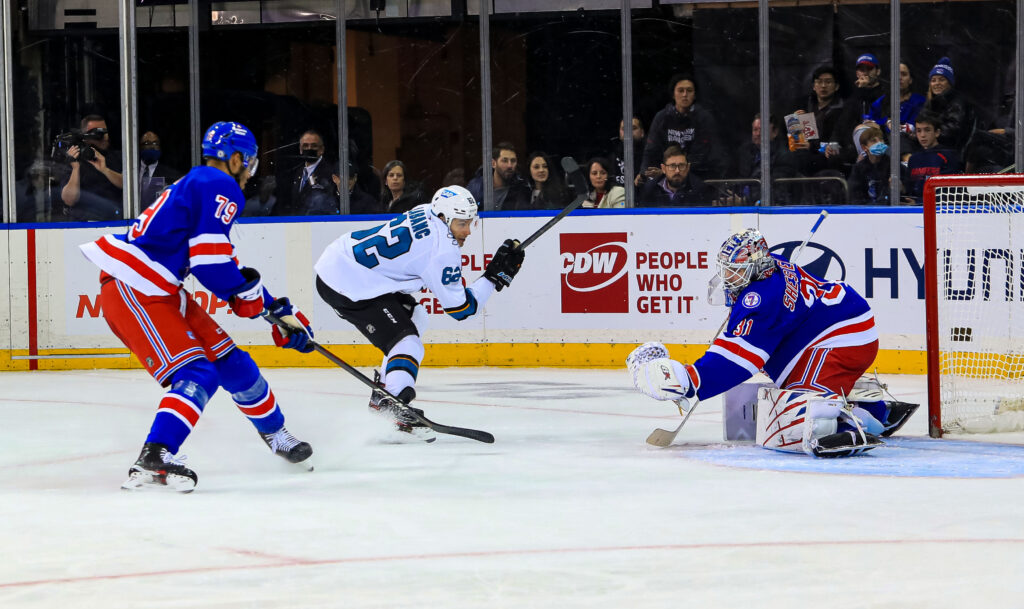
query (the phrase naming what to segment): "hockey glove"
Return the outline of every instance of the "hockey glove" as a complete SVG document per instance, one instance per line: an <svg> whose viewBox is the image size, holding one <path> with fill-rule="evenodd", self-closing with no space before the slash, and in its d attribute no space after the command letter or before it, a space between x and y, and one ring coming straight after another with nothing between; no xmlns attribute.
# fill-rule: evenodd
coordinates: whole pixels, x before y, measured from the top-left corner
<svg viewBox="0 0 1024 609"><path fill-rule="evenodd" d="M519 248L519 240L506 239L495 253L484 272L484 277L491 281L495 286L496 290L500 292L504 287L508 287L520 269L525 256L525 251Z"/></svg>
<svg viewBox="0 0 1024 609"><path fill-rule="evenodd" d="M272 326L272 335L276 346L288 349L295 349L303 353L308 353L314 350L314 346L309 342L313 337L313 332L306 316L290 303L287 297L274 300L267 308L267 311L293 328L287 330L276 324Z"/></svg>
<svg viewBox="0 0 1024 609"><path fill-rule="evenodd" d="M667 358L657 358L640 365L633 378L634 386L643 393L657 400L690 400L696 396L696 389L693 384L688 370L680 363Z"/></svg>
<svg viewBox="0 0 1024 609"><path fill-rule="evenodd" d="M229 300L229 304L233 312L240 317L254 318L262 314L264 307L264 290L259 272L255 269L246 267L239 270L246 281Z"/></svg>

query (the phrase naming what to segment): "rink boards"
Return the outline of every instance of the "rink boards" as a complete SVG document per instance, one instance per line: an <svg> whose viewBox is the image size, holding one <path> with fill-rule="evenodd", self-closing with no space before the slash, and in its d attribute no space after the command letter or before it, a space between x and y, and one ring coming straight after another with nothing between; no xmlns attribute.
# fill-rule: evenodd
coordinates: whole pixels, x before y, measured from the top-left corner
<svg viewBox="0 0 1024 609"><path fill-rule="evenodd" d="M424 365L456 365L618 367L636 343L661 339L680 360L699 357L728 310L707 303L708 281L715 273L714 256L728 233L750 226L762 229L774 251L791 257L818 217L819 208L774 210L736 209L716 211L580 210L565 218L529 247L523 268L511 287L491 298L483 314L459 323L447 316L428 292L417 296L430 314L430 328L423 336L429 346ZM98 307L98 270L81 255L77 246L107 233L124 231L123 226L78 225L59 229L18 225L0 233L5 264L0 264L0 280L11 289L0 302L0 369L59 369L137 366L109 330ZM848 283L869 300L875 312L882 350L876 363L881 372L923 373L925 341L922 213L919 208L830 208L830 214L796 261L813 273ZM374 216L355 221L245 222L236 225L233 236L240 262L259 269L272 294L289 296L312 318L317 340L355 365L375 365L381 356L352 328L315 295L313 265L326 246L344 232L375 226L390 218ZM231 316L228 306L190 280L187 285L199 303L264 365L330 366L324 358L273 348L266 323ZM523 239L545 223L554 212L490 214L479 223L463 249L463 279L469 283L476 279L499 244L507 237Z"/></svg>

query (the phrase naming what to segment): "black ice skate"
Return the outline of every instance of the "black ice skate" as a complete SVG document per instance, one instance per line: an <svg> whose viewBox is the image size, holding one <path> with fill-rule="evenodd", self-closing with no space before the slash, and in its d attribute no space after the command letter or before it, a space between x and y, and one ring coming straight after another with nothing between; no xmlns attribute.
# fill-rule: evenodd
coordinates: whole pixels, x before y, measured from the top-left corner
<svg viewBox="0 0 1024 609"><path fill-rule="evenodd" d="M309 459L313 452L310 443L300 441L287 431L286 427L282 427L277 431L272 433L260 434L262 438L271 450L271 451L280 456L290 463L303 466L309 471L313 471L313 465Z"/></svg>
<svg viewBox="0 0 1024 609"><path fill-rule="evenodd" d="M811 440L811 449L815 457L826 458L846 457L858 455L884 444L879 438L871 434L859 433L853 429L832 434Z"/></svg>
<svg viewBox="0 0 1024 609"><path fill-rule="evenodd" d="M919 405L915 404L899 402L887 402L887 408L886 417L883 423L885 428L881 435L883 437L890 437L904 425L910 418L913 413L918 409Z"/></svg>
<svg viewBox="0 0 1024 609"><path fill-rule="evenodd" d="M183 464L184 457L178 458L170 452L165 445L154 443L145 443L135 464L130 468L128 478L120 487L125 490L171 490L186 493L193 491L197 483L197 474Z"/></svg>
<svg viewBox="0 0 1024 609"><path fill-rule="evenodd" d="M388 417L393 421L397 430L411 435L416 438L425 442L432 442L436 439L434 431L421 422L409 411L413 411L422 416L424 411L413 407L403 408L399 401L380 390L374 390L371 396L369 407L372 412ZM410 386L401 391L397 397L407 405L415 398L415 390Z"/></svg>

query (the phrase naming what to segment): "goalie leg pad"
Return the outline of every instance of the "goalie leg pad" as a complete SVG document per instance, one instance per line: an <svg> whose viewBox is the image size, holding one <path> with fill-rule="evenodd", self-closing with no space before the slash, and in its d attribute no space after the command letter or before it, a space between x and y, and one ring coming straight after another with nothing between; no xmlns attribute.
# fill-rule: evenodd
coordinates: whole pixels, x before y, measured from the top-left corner
<svg viewBox="0 0 1024 609"><path fill-rule="evenodd" d="M786 390L765 387L758 390L757 423L756 443L763 447L784 452L813 454L813 440L836 433L839 419L842 411L842 400L833 394L827 395L796 390Z"/></svg>

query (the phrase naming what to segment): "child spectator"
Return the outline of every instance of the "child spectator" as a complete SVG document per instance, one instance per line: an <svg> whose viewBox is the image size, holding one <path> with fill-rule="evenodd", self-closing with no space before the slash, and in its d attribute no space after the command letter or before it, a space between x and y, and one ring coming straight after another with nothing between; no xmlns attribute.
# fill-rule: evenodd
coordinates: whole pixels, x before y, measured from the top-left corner
<svg viewBox="0 0 1024 609"><path fill-rule="evenodd" d="M888 158L889 150L880 127L871 126L861 132L859 140L860 145L868 151L864 158L856 162L851 172L848 182L850 203L860 205L889 205L889 183L890 171Z"/></svg>
<svg viewBox="0 0 1024 609"><path fill-rule="evenodd" d="M935 113L924 110L918 116L915 125L915 133L922 150L912 154L908 160L904 185L907 194L903 199L904 203L921 204L924 184L929 176L962 173L962 166L959 154L954 150L941 145L942 121Z"/></svg>

